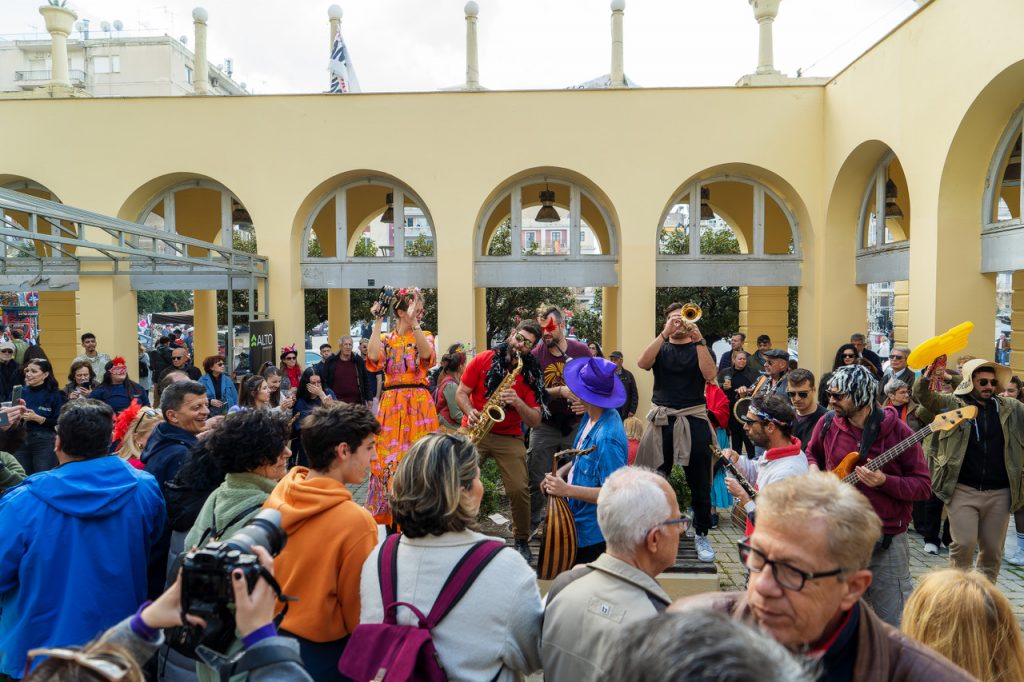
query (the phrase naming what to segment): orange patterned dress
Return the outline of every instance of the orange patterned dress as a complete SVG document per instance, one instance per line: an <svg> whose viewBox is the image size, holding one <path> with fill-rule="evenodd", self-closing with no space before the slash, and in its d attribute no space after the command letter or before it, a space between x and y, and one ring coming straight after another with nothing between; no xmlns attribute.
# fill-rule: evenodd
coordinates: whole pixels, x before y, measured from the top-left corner
<svg viewBox="0 0 1024 682"><path fill-rule="evenodd" d="M392 525L392 517L388 497L391 487L391 479L402 458L411 445L422 436L440 430L435 405L427 388L427 372L435 363L435 354L432 349L429 357L419 359L413 332L402 335L393 332L382 336L381 354L377 362L366 359L367 370L371 372L384 371L384 384L377 415L381 428L376 445L377 459L372 463L366 506L379 524ZM428 332L424 333L433 349L433 336Z"/></svg>

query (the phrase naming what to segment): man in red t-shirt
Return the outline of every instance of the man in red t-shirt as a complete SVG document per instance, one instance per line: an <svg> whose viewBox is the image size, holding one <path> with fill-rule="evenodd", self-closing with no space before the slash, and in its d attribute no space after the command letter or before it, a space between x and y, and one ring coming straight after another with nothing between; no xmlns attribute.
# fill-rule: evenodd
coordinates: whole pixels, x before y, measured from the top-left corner
<svg viewBox="0 0 1024 682"><path fill-rule="evenodd" d="M463 374L456 395L457 403L464 413L462 426L471 428L480 421L481 411L496 386L517 364L517 355L523 357L523 370L516 378L511 389L505 390L502 396L505 412L505 419L494 424L489 434L476 444L482 460L492 456L497 463L511 507L516 550L530 563L532 556L527 540L530 532L530 501L525 447L522 426L535 427L540 424L542 415L540 396L543 389L542 377L530 352L542 334L539 326L534 320L523 320L511 334L506 342L491 350L482 352L470 361Z"/></svg>

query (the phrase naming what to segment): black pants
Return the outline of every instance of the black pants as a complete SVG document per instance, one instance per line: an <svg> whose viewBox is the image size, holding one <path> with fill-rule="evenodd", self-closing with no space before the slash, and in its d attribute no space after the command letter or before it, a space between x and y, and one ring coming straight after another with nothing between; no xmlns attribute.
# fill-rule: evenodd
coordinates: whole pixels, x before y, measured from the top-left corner
<svg viewBox="0 0 1024 682"><path fill-rule="evenodd" d="M349 640L348 636L338 640L329 642L314 642L281 629L280 634L294 638L298 640L303 666L315 682L348 682L350 679L338 672L338 662Z"/></svg>
<svg viewBox="0 0 1024 682"><path fill-rule="evenodd" d="M691 447L689 464L684 467L686 478L691 494L691 503L694 513L694 529L697 535L706 535L711 525L712 456L710 447L712 435L706 420L695 417L688 417L691 436ZM672 430L675 418L669 416L669 422L662 430L664 462L657 470L668 478L674 461L674 455L672 439Z"/></svg>
<svg viewBox="0 0 1024 682"><path fill-rule="evenodd" d="M48 429L33 429L27 431L27 437L23 445L13 454L24 469L27 476L55 468L59 464L54 450L55 440L55 431Z"/></svg>
<svg viewBox="0 0 1024 682"><path fill-rule="evenodd" d="M942 512L945 504L932 493L930 499L913 503L912 517L915 530L920 533L926 543L930 543L940 546L944 544L948 547L951 543L951 538L948 520L942 525Z"/></svg>
<svg viewBox="0 0 1024 682"><path fill-rule="evenodd" d="M754 445L744 430L743 424L730 415L729 425L732 449L741 455L746 447L746 456L751 459L755 458L755 449Z"/></svg>
<svg viewBox="0 0 1024 682"><path fill-rule="evenodd" d="M587 564L597 559L600 555L606 551L606 542L601 542L595 544L577 548L576 556L573 566L578 565Z"/></svg>

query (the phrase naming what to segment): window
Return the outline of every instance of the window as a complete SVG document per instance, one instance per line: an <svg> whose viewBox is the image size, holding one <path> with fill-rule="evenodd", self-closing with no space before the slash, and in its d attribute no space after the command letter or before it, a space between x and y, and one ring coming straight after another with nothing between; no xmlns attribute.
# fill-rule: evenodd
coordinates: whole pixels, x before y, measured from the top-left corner
<svg viewBox="0 0 1024 682"><path fill-rule="evenodd" d="M523 243L524 247L528 249L534 247L537 243L537 232L530 230L523 230Z"/></svg>
<svg viewBox="0 0 1024 682"><path fill-rule="evenodd" d="M115 73L120 73L120 60L119 55L113 55L109 56L97 56L93 57L93 66L94 72L98 74Z"/></svg>
<svg viewBox="0 0 1024 682"><path fill-rule="evenodd" d="M555 254L567 253L567 236L565 230L551 230L548 235L549 251Z"/></svg>
<svg viewBox="0 0 1024 682"><path fill-rule="evenodd" d="M191 84L193 81L193 68L186 66L185 69L185 79L187 83Z"/></svg>

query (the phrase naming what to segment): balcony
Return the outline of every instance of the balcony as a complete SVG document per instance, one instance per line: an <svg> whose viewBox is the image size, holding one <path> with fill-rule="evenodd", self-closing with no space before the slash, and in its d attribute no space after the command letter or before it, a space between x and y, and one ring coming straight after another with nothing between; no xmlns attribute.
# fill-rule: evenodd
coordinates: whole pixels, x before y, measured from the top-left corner
<svg viewBox="0 0 1024 682"><path fill-rule="evenodd" d="M15 80L23 90L30 90L49 83L51 79L51 70L26 70L26 71L15 71ZM69 72L69 78L72 84L80 87L84 87L86 82L86 75L84 71L72 68Z"/></svg>

